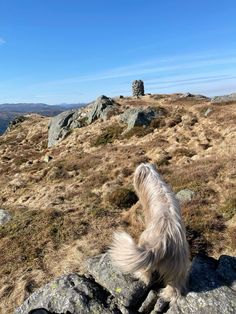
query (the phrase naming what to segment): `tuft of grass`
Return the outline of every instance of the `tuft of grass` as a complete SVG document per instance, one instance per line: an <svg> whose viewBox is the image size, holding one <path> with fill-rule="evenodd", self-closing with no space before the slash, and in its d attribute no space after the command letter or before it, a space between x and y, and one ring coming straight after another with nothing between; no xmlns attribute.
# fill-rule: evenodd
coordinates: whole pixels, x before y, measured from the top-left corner
<svg viewBox="0 0 236 314"><path fill-rule="evenodd" d="M159 128L165 127L166 125L165 116L162 116L158 117L151 121L150 126L154 128L154 129Z"/></svg>
<svg viewBox="0 0 236 314"><path fill-rule="evenodd" d="M160 155L158 159L157 161L156 159L156 164L158 168L162 166L164 166L169 165L169 161L173 158L167 153L164 153Z"/></svg>
<svg viewBox="0 0 236 314"><path fill-rule="evenodd" d="M115 124L113 125L103 129L101 134L91 141L91 146L95 146L95 147L108 144L108 143L112 143L115 139L119 139L121 138L121 134L123 131L123 127L118 124Z"/></svg>
<svg viewBox="0 0 236 314"><path fill-rule="evenodd" d="M232 218L236 213L236 197L232 197L234 198L230 198L226 200L224 204L220 207L220 211L223 215L226 220L228 220Z"/></svg>
<svg viewBox="0 0 236 314"><path fill-rule="evenodd" d="M129 188L121 187L117 187L119 188L115 189L108 194L107 196L107 200L110 204L115 206L119 208L129 208L139 200L134 192L134 191Z"/></svg>
<svg viewBox="0 0 236 314"><path fill-rule="evenodd" d="M154 131L154 127L151 127L150 125L148 126L136 126L131 129L123 134L123 138L128 139L129 139L134 136L138 137L142 137L148 134L153 132Z"/></svg>
<svg viewBox="0 0 236 314"><path fill-rule="evenodd" d="M128 177L133 174L133 172L134 170L130 168L126 167L123 167L121 171L121 173L122 173L124 177Z"/></svg>
<svg viewBox="0 0 236 314"><path fill-rule="evenodd" d="M174 116L169 119L166 123L166 126L171 128L182 122L182 118L181 114L175 114Z"/></svg>
<svg viewBox="0 0 236 314"><path fill-rule="evenodd" d="M95 206L97 207L93 207L90 211L90 214L94 217L98 218L99 217L103 217L108 215L109 214L109 210L99 206Z"/></svg>
<svg viewBox="0 0 236 314"><path fill-rule="evenodd" d="M236 250L236 227L232 227L232 229L231 227L228 233L230 241L230 244L233 250Z"/></svg>
<svg viewBox="0 0 236 314"><path fill-rule="evenodd" d="M178 157L184 156L188 157L192 157L192 156L196 155L196 152L193 150L187 148L181 147L183 148L178 148L173 152L173 156Z"/></svg>
<svg viewBox="0 0 236 314"><path fill-rule="evenodd" d="M56 180L67 179L69 177L68 173L64 167L63 165L58 165L60 166L55 166L48 171L47 176L48 179L54 181L52 180Z"/></svg>

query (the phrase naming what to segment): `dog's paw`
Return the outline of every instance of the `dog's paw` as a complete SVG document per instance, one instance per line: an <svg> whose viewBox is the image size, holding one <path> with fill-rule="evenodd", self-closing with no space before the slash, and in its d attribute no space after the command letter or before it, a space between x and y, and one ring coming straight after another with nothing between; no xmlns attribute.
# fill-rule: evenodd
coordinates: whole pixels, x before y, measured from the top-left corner
<svg viewBox="0 0 236 314"><path fill-rule="evenodd" d="M151 273L150 273L143 271L138 271L134 273L134 277L138 279L147 285L150 283L151 279Z"/></svg>

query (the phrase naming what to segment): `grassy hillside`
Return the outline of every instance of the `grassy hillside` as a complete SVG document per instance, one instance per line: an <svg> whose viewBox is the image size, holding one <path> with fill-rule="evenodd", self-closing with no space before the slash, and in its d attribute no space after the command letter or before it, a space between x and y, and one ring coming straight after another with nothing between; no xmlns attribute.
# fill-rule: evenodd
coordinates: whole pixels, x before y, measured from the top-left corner
<svg viewBox="0 0 236 314"><path fill-rule="evenodd" d="M236 254L236 222L235 217L236 197L235 193L236 165L235 103L227 104L211 104L208 99L182 98L178 95L149 95L139 99L127 98L118 100L120 107L155 106L164 108L166 114L145 128L137 127L128 132L124 132L125 125L120 124L117 115L105 122L97 121L91 125L80 129L75 129L61 142L51 148L47 148L47 135L49 118L32 115L5 135L0 137L0 207L9 211L12 215L12 220L0 228L0 312L5 313L20 304L30 293L55 276L74 271L83 271L82 263L88 257L104 251L110 243L113 231L121 226L137 238L143 228L143 215L133 190L132 177L134 169L142 162L150 162L156 164L159 171L176 192L186 188L191 189L194 193L193 199L182 205L182 209L192 256L200 252L216 256L223 253ZM45 157L49 155L53 158L48 163ZM205 113L210 107L211 113Z"/></svg>

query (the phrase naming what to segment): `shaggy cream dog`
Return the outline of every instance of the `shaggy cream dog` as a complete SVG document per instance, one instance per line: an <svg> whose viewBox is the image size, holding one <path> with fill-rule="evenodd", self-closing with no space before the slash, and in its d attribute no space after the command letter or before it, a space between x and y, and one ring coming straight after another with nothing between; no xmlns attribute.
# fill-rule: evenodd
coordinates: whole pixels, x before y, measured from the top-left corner
<svg viewBox="0 0 236 314"><path fill-rule="evenodd" d="M138 246L128 233L124 232L118 232L114 234L114 239L109 251L111 258L115 265L121 269L124 273L132 273L147 284L149 283L153 272L157 271L166 286L160 294L165 300L173 302L182 294L186 292L186 286L188 275L189 263L189 252L186 237L185 227L182 220L179 203L174 194L158 173L153 165L149 164L142 164L137 167L134 176L134 185L145 215L145 229L140 237Z"/></svg>

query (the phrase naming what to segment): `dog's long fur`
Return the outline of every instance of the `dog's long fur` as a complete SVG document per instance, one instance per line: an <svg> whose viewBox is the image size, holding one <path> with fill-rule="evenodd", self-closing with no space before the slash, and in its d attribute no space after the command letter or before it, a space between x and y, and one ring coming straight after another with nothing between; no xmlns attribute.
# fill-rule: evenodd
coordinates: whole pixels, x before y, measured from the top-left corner
<svg viewBox="0 0 236 314"><path fill-rule="evenodd" d="M134 241L130 235L125 232L116 232L109 252L112 260L124 273L131 273L148 284L150 280L153 272L157 271L164 282L166 286L162 291L160 295L166 300L172 302L176 300L181 294L186 292L186 284L188 276L189 262L189 252L186 237L185 227L182 220L179 203L174 194L158 173L153 165L149 164L142 164L137 167L134 176L134 186L144 211L146 228L140 237L138 246Z"/></svg>

